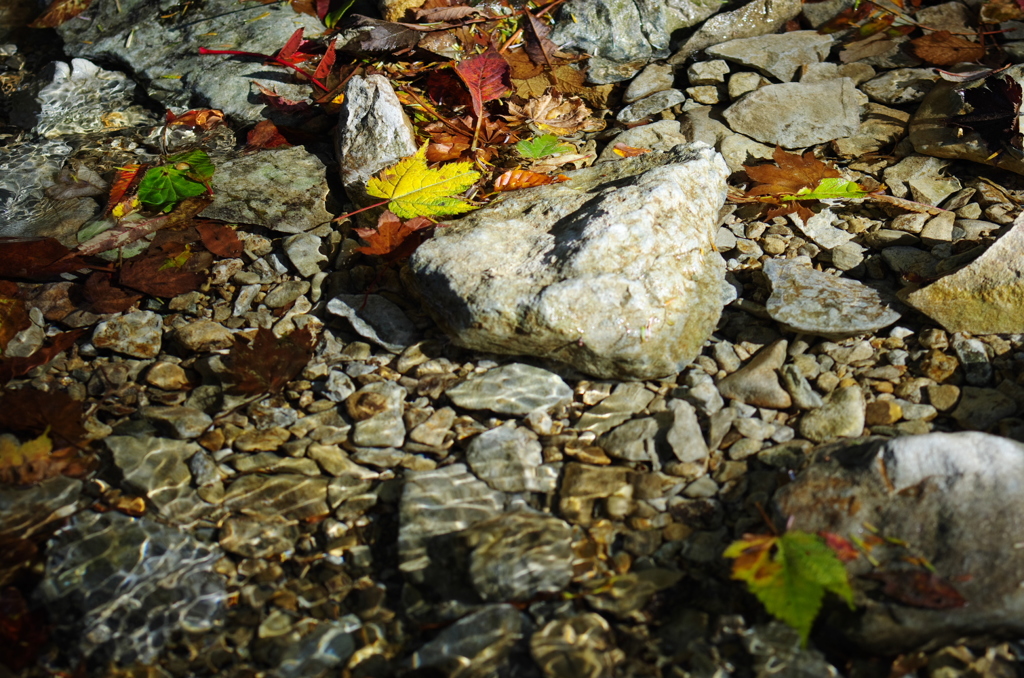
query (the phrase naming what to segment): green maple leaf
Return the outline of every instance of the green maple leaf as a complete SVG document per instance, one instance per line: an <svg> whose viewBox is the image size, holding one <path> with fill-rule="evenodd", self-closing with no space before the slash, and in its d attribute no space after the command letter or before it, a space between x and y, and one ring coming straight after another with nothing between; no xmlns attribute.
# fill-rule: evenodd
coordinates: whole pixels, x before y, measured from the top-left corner
<svg viewBox="0 0 1024 678"><path fill-rule="evenodd" d="M472 163L466 162L450 163L434 169L428 167L426 161L426 144L415 154L384 170L368 182L366 190L369 195L386 199L390 210L401 219L411 219L417 217L437 217L463 213L476 208L464 200L453 196L471 187L480 178L480 173L472 169Z"/></svg>
<svg viewBox="0 0 1024 678"><path fill-rule="evenodd" d="M784 195L780 198L784 201L801 200L857 199L867 196L868 192L862 189L858 183L838 178L824 178L813 190L805 188L792 195Z"/></svg>
<svg viewBox="0 0 1024 678"><path fill-rule="evenodd" d="M167 157L166 164L150 169L139 184L138 197L143 204L152 209L165 212L170 211L177 203L186 198L201 195L208 192L208 186L214 172L214 167L206 153L200 149Z"/></svg>
<svg viewBox="0 0 1024 678"><path fill-rule="evenodd" d="M559 153L568 152L574 150L570 146L559 141L558 137L553 134L546 134L541 136L526 140L519 141L515 147L522 157L530 159L539 159Z"/></svg>
<svg viewBox="0 0 1024 678"><path fill-rule="evenodd" d="M792 531L780 536L748 536L730 545L723 555L735 559L732 577L747 582L748 588L762 603L768 612L798 631L805 646L826 591L834 593L853 607L853 595L845 568L833 550L816 534L798 531Z"/></svg>

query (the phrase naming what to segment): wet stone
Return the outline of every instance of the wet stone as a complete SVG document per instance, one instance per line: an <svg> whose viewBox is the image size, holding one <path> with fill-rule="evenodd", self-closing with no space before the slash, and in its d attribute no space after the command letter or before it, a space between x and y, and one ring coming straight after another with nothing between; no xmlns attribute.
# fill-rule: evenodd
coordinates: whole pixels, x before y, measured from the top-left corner
<svg viewBox="0 0 1024 678"><path fill-rule="evenodd" d="M876 331L897 321L901 316L877 291L857 281L831 276L790 260L768 260L763 269L771 284L772 293L767 302L766 309L773 319L797 331L834 338L852 336Z"/></svg>
<svg viewBox="0 0 1024 678"><path fill-rule="evenodd" d="M559 497L559 510L561 515L571 522L582 525L589 525L593 520L593 513L596 500L603 499L624 491L629 486L628 469L621 466L594 466L574 462L566 464Z"/></svg>
<svg viewBox="0 0 1024 678"><path fill-rule="evenodd" d="M269 309L278 309L286 307L294 302L309 290L311 284L307 281L286 281L270 289L263 302Z"/></svg>
<svg viewBox="0 0 1024 678"><path fill-rule="evenodd" d="M325 516L330 512L326 503L328 479L294 474L278 474L270 476L255 474L238 477L228 485L223 501L223 506L236 513L263 514L279 515L294 520L300 520Z"/></svg>
<svg viewBox="0 0 1024 678"><path fill-rule="evenodd" d="M30 486L0 488L0 544L13 544L18 540L29 539L55 521L63 520L76 512L83 484L80 480L59 476ZM19 574L22 563L15 557L13 563L5 561L0 566L0 586L5 586Z"/></svg>
<svg viewBox="0 0 1024 678"><path fill-rule="evenodd" d="M424 421L409 432L409 439L414 442L437 447L444 445L449 432L455 420L456 414L452 408L444 407L435 411Z"/></svg>
<svg viewBox="0 0 1024 678"><path fill-rule="evenodd" d="M569 524L554 516L530 510L517 510L474 525L459 535L471 550L469 562L469 574L474 587L482 599L489 601L514 601L529 600L540 594L555 593L566 589L572 577L572 531Z"/></svg>
<svg viewBox="0 0 1024 678"><path fill-rule="evenodd" d="M656 468L660 468L660 463L655 446L655 438L659 432L660 428L659 422L653 417L646 417L629 421L613 429L596 440L595 445L606 451L609 456L630 461L653 463Z"/></svg>
<svg viewBox="0 0 1024 678"><path fill-rule="evenodd" d="M358 620L343 619L338 621L320 620L306 626L305 632L292 631L281 638L281 645L284 649L280 656L275 673L282 678L309 678L328 675L331 670L344 665L356 650L356 642L352 634L359 627Z"/></svg>
<svg viewBox="0 0 1024 678"><path fill-rule="evenodd" d="M591 678L612 678L615 674L615 666L624 659L622 651L617 648L613 629L601 615L590 612L550 622L533 634L530 640L531 656L548 678L567 678L571 676L587 676Z"/></svg>
<svg viewBox="0 0 1024 678"><path fill-rule="evenodd" d="M669 402L668 406L673 418L672 423L666 434L666 440L678 460L684 463L702 462L707 459L709 452L693 406L684 400L674 399Z"/></svg>
<svg viewBox="0 0 1024 678"><path fill-rule="evenodd" d="M631 103L658 92L671 89L674 81L674 70L672 66L667 64L653 63L647 66L631 81L623 95L623 102Z"/></svg>
<svg viewBox="0 0 1024 678"><path fill-rule="evenodd" d="M161 315L148 311L131 312L97 324L92 335L92 344L98 348L110 350L137 358L154 358L160 353L163 331Z"/></svg>
<svg viewBox="0 0 1024 678"><path fill-rule="evenodd" d="M181 406L150 406L140 408L139 415L154 425L160 432L178 439L193 439L203 434L213 423L212 418L203 411L191 407Z"/></svg>
<svg viewBox="0 0 1024 678"><path fill-rule="evenodd" d="M405 439L406 430L402 415L402 408L406 393L405 389L393 382L384 381L368 384L349 397L346 402L367 402L375 398L379 400L379 406L371 416L361 418L354 416L357 420L352 430L351 441L354 445L365 447L401 447Z"/></svg>
<svg viewBox="0 0 1024 678"><path fill-rule="evenodd" d="M346 318L359 335L394 353L399 353L419 340L419 333L415 326L405 313L395 304L382 295L374 294L362 294L358 295L339 295L328 301L327 310L331 313Z"/></svg>
<svg viewBox="0 0 1024 678"><path fill-rule="evenodd" d="M220 546L226 551L250 558L270 558L276 556L286 556L293 551L295 542L299 535L299 529L294 521L288 521L279 517L266 515L256 518L245 516L235 516L226 520L221 528L219 539Z"/></svg>
<svg viewBox="0 0 1024 678"><path fill-rule="evenodd" d="M966 429L985 431L989 430L1000 420L1015 415L1019 408L1019 403L999 390L990 388L982 388L970 386L964 386L960 392L960 401L952 415L959 425Z"/></svg>
<svg viewBox="0 0 1024 678"><path fill-rule="evenodd" d="M153 364L146 373L145 379L148 384L157 388L168 391L184 390L190 385L190 381L184 369L175 364L161 361Z"/></svg>
<svg viewBox="0 0 1024 678"><path fill-rule="evenodd" d="M240 473L264 472L269 473L296 473L309 476L320 476L320 469L313 459L284 457L268 452L262 452L257 454L247 455L235 455L230 460L230 464Z"/></svg>
<svg viewBox="0 0 1024 678"><path fill-rule="evenodd" d="M282 427L272 427L264 430L248 429L244 431L234 440L233 447L240 452L275 451L291 437L291 433Z"/></svg>
<svg viewBox="0 0 1024 678"><path fill-rule="evenodd" d="M542 447L534 433L511 422L474 437L467 448L466 460L475 475L496 490L507 492L521 492L526 491L550 493L555 489L558 477L558 470L556 466L542 464Z"/></svg>
<svg viewBox="0 0 1024 678"><path fill-rule="evenodd" d="M475 375L446 391L446 395L459 407L474 410L488 410L502 414L525 415L536 409L551 410L571 402L573 391L562 379L552 372L520 363L513 363L489 370L481 375Z"/></svg>
<svg viewBox="0 0 1024 678"><path fill-rule="evenodd" d="M402 572L413 582L422 581L423 571L431 562L427 552L427 543L430 538L462 530L476 523L498 515L504 510L505 494L492 489L472 475L463 464L452 464L435 470L416 472L407 472L400 505L400 527L398 542Z"/></svg>
<svg viewBox="0 0 1024 678"><path fill-rule="evenodd" d="M164 518L180 523L188 523L197 519L214 517L215 507L199 499L191 485L193 479L186 461L201 449L197 444L180 440L150 437L110 436L103 441L113 455L114 462L123 475L128 490L143 494Z"/></svg>
<svg viewBox="0 0 1024 678"><path fill-rule="evenodd" d="M408 661L409 668L422 669L434 669L442 675L452 675L457 671L476 676L489 676L500 675L514 647L522 642L529 633L531 624L526 616L511 605L489 605L461 619L442 631L410 657Z"/></svg>
<svg viewBox="0 0 1024 678"><path fill-rule="evenodd" d="M655 394L641 383L637 382L618 383L613 389L611 395L584 413L576 423L575 429L593 431L599 435L630 419L634 414L641 412L654 399Z"/></svg>
<svg viewBox="0 0 1024 678"><path fill-rule="evenodd" d="M222 578L212 570L222 554L217 546L199 542L187 532L145 518L134 519L116 512L103 513L86 512L76 515L68 526L55 535L49 544L45 578L38 589L40 598L58 627L56 635L85 656L97 656L127 665L137 662L152 663L174 634L184 631L198 634L213 629L223 617L227 596Z"/></svg>

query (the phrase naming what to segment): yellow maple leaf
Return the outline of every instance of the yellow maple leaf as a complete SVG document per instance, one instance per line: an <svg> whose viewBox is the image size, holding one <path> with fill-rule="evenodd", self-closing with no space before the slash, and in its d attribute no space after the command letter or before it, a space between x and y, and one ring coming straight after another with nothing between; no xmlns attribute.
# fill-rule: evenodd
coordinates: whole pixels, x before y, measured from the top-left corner
<svg viewBox="0 0 1024 678"><path fill-rule="evenodd" d="M37 438L20 444L14 436L7 434L0 436L0 470L10 468L19 467L31 462L46 459L52 451L52 441L46 431Z"/></svg>
<svg viewBox="0 0 1024 678"><path fill-rule="evenodd" d="M444 216L463 213L476 208L460 198L452 197L473 185L480 178L480 173L472 169L472 163L466 162L449 163L433 170L426 165L426 143L415 154L384 170L368 182L366 190L369 195L387 199L389 210L402 219Z"/></svg>

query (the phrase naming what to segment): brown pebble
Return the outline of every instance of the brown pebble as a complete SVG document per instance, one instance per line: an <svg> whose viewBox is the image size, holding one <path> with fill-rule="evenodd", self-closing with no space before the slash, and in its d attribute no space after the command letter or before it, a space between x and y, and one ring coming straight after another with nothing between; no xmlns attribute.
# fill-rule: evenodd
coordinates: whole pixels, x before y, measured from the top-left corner
<svg viewBox="0 0 1024 678"><path fill-rule="evenodd" d="M354 421L362 421L370 418L388 409L388 399L386 395L372 391L355 392L345 400L347 412Z"/></svg>
<svg viewBox="0 0 1024 678"><path fill-rule="evenodd" d="M951 384L940 384L927 387L928 399L931 405L940 411L945 412L952 410L956 405L960 396L960 388Z"/></svg>
<svg viewBox="0 0 1024 678"><path fill-rule="evenodd" d="M865 411L865 422L867 426L888 425L892 424L900 420L903 414L902 408L897 402L890 400L877 400L868 404Z"/></svg>
<svg viewBox="0 0 1024 678"><path fill-rule="evenodd" d="M957 358L932 349L921 363L921 369L923 374L934 381L940 383L951 377L959 365Z"/></svg>

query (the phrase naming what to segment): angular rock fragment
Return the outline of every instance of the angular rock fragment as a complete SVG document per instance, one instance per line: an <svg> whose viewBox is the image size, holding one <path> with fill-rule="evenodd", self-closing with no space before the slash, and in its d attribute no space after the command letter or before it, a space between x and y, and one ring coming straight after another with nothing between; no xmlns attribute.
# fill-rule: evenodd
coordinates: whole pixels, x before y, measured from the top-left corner
<svg viewBox="0 0 1024 678"><path fill-rule="evenodd" d="M773 259L766 262L763 270L770 283L772 292L766 304L766 310L773 319L797 331L832 338L843 338L877 331L897 321L902 316L879 292L857 281L826 274L792 260Z"/></svg>
<svg viewBox="0 0 1024 678"><path fill-rule="evenodd" d="M432 314L459 345L478 350L553 358L598 377L628 379L658 377L677 371L694 358L721 314L724 261L713 248L719 209L723 202L727 169L719 155L702 144L690 144L666 153L652 153L574 172L571 181L522 191L451 224L418 248L410 260L411 279Z"/></svg>
<svg viewBox="0 0 1024 678"><path fill-rule="evenodd" d="M573 390L557 375L546 370L520 363L511 363L474 376L446 391L447 396L459 407L474 410L489 410L497 413L523 415L539 409L549 411L571 402Z"/></svg>
<svg viewBox="0 0 1024 678"><path fill-rule="evenodd" d="M543 464L542 448L535 435L527 429L516 426L513 421L476 436L470 443L466 453L466 460L475 474L494 489L506 492L519 492L528 491L549 493L555 490L558 476L558 467Z"/></svg>
<svg viewBox="0 0 1024 678"><path fill-rule="evenodd" d="M418 340L419 333L415 326L405 313L395 304L382 295L376 294L346 295L342 294L331 299L327 305L327 311L346 318L360 335L391 352L398 353Z"/></svg>
<svg viewBox="0 0 1024 678"><path fill-rule="evenodd" d="M799 68L804 65L821 62L827 56L834 41L830 35L824 35L814 31L792 31L779 34L773 34L727 41L708 48L705 52L709 56L755 68L762 73L783 82L793 81Z"/></svg>

